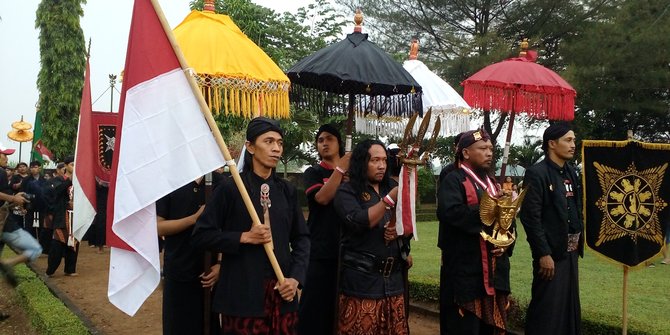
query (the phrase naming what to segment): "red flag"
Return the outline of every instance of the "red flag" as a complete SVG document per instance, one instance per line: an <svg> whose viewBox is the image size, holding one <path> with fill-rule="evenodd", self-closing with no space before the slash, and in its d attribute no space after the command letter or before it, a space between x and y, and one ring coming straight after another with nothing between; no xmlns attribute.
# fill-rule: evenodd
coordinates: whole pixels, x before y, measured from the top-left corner
<svg viewBox="0 0 670 335"><path fill-rule="evenodd" d="M96 189L94 169L95 164L94 160L97 142L94 138L94 132L92 122L92 109L90 79L90 67L87 59L85 79L80 108L80 114L75 155L75 166L73 174L73 187L74 191L73 200L73 208L74 212L72 228L73 234L77 240L81 240L88 229L91 225L96 215Z"/></svg>
<svg viewBox="0 0 670 335"><path fill-rule="evenodd" d="M41 139L36 142L36 143L34 147L35 151L39 152L43 159L46 160L53 161L54 159L53 153L44 145Z"/></svg>
<svg viewBox="0 0 670 335"><path fill-rule="evenodd" d="M189 85L187 78L168 38L172 33L169 27L163 27L157 13L161 13L160 8L154 8L150 0L136 0L131 23L119 116L120 120L117 128L108 206L108 243L111 247L108 295L110 302L126 313L132 316L160 282L160 270L156 222L155 201L202 175L224 165L224 159L208 126L200 111L199 98Z"/></svg>

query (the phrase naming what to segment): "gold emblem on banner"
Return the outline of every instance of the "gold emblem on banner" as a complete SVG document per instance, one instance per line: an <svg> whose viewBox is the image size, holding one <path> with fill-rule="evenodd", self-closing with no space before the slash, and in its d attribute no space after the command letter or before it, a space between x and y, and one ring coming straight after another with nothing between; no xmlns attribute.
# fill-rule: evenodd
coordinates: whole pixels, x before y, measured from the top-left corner
<svg viewBox="0 0 670 335"><path fill-rule="evenodd" d="M636 243L638 238L643 238L658 244L663 244L663 239L661 225L657 214L669 204L658 195L668 163L642 171L638 171L633 163L626 170L622 171L594 162L602 192L601 197L594 203L603 213L598 240L595 245L598 246L603 243L627 236Z"/></svg>

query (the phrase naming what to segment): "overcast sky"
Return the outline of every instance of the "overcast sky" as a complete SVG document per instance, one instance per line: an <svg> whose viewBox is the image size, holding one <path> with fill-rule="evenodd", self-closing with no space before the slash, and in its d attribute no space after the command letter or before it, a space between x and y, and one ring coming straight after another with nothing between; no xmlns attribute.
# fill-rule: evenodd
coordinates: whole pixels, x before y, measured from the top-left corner
<svg viewBox="0 0 670 335"><path fill-rule="evenodd" d="M39 59L39 32L35 27L35 15L39 0L4 1L0 3L0 44L3 48L0 52L0 63L2 67L0 78L0 142L6 146L17 149L17 154L13 155L11 161L17 161L19 143L8 139L6 135L11 129L11 123L18 120L23 116L26 121L34 125L35 105L38 99L36 80L40 68ZM92 39L90 66L91 70L92 100L97 100L92 107L95 111L110 111L110 92L105 92L109 87L109 74L118 74L123 70L133 4L133 0L88 0L84 7L84 15L80 22L87 42ZM159 0L161 6L172 28L181 22L189 12L189 0ZM308 0L279 1L275 0L251 0L256 3L279 12L293 11L312 2ZM22 156L24 160L28 159L31 143L24 143ZM119 94L114 92L114 111L118 111ZM117 83L117 90L121 91L121 85Z"/></svg>

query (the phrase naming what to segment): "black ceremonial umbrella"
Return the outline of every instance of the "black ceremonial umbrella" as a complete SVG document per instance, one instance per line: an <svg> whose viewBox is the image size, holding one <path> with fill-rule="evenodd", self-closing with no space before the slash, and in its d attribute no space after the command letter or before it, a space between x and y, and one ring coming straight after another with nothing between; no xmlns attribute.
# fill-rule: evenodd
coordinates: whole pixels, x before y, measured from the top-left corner
<svg viewBox="0 0 670 335"><path fill-rule="evenodd" d="M307 105L318 106L321 113L328 113L337 97L348 97L347 147L349 150L356 99L358 95L359 112L367 113L375 113L380 116L408 117L415 112L422 113L421 96L421 87L403 67L375 44L368 40L368 35L361 32L362 14L357 9L354 32L341 41L324 48L301 60L288 70L287 75L292 82L293 102L303 106ZM314 94L314 90L331 94L328 95Z"/></svg>

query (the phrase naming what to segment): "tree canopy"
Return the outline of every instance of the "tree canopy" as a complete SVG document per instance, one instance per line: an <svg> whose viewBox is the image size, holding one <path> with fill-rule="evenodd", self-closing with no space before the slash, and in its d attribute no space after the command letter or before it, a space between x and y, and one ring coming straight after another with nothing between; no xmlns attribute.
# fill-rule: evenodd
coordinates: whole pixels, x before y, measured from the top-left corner
<svg viewBox="0 0 670 335"><path fill-rule="evenodd" d="M80 19L83 15L82 5L86 0L42 0L37 8L35 25L39 30L40 61L41 65L37 80L37 86L39 93L39 109L43 130L43 141L58 159L63 159L66 155L74 154L77 127L86 60L86 54L84 36L80 24Z"/></svg>

